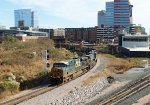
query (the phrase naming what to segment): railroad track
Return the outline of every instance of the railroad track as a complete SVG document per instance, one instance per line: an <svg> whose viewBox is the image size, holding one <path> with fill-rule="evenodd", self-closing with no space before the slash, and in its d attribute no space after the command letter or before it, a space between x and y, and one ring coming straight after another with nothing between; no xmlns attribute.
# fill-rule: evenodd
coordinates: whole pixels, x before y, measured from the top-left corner
<svg viewBox="0 0 150 105"><path fill-rule="evenodd" d="M1 103L0 104L1 105L15 105L20 103L26 100L28 100L39 95L43 94L56 88L58 86L52 87L47 87L49 86L45 87L41 89L35 91L27 94L14 99Z"/></svg>
<svg viewBox="0 0 150 105"><path fill-rule="evenodd" d="M50 91L63 85L69 82L71 82L69 81L67 82L66 82L62 84L55 86L52 87L46 86L41 89L39 89L35 91L22 96L9 100L1 103L0 101L0 105L14 105L18 104L22 102L30 99L43 94ZM84 74L80 74L77 78L80 77L81 76L88 72L89 71L85 72ZM91 69L97 64L95 63ZM77 79L75 78L74 78L71 80L72 82L72 80Z"/></svg>
<svg viewBox="0 0 150 105"><path fill-rule="evenodd" d="M128 98L134 94L144 89L149 86L150 86L150 75L147 76L139 80L127 87L113 95L104 100L103 100L100 102L98 102L98 105L115 105Z"/></svg>

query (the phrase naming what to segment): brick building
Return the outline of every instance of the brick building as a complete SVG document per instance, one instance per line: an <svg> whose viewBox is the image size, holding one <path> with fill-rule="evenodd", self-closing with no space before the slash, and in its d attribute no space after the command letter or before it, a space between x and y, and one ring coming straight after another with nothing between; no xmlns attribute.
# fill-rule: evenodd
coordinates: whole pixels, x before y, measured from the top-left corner
<svg viewBox="0 0 150 105"><path fill-rule="evenodd" d="M91 43L96 43L96 39L97 27L93 27L91 28L66 28L65 30L66 40L72 42L79 42L83 41Z"/></svg>

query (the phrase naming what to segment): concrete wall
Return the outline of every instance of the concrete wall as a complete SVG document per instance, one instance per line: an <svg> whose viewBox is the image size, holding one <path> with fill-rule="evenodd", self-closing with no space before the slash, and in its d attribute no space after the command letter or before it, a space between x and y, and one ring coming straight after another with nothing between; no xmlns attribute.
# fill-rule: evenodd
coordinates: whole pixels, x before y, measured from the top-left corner
<svg viewBox="0 0 150 105"><path fill-rule="evenodd" d="M126 41L122 41L122 47L132 48L139 47L148 47L149 49L149 43L147 42L134 42Z"/></svg>

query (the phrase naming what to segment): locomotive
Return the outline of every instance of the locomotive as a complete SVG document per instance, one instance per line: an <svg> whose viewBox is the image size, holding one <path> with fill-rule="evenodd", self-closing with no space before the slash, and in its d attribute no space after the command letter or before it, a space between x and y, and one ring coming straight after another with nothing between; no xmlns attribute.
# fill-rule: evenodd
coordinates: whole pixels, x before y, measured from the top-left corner
<svg viewBox="0 0 150 105"><path fill-rule="evenodd" d="M51 70L50 76L53 81L58 84L64 83L69 81L73 79L78 77L78 76L82 75L87 72L95 65L97 60L96 59L96 50L92 50L87 53L89 54L86 54L78 58L74 58L69 60L57 62L53 64L53 66Z"/></svg>

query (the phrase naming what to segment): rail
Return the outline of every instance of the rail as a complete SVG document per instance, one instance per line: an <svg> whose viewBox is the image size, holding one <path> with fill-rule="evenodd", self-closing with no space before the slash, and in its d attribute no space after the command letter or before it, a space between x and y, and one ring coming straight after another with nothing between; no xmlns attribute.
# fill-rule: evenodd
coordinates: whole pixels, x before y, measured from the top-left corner
<svg viewBox="0 0 150 105"><path fill-rule="evenodd" d="M141 79L132 84L125 88L113 95L104 100L103 100L100 102L96 104L100 105L113 105L118 103L126 99L136 93L149 86L150 86L150 75L149 75L145 77L144 77Z"/></svg>
<svg viewBox="0 0 150 105"><path fill-rule="evenodd" d="M9 100L1 103L0 101L0 105L14 105L18 104L22 102L30 99L40 95L53 90L54 89L59 87L69 82L65 82L65 83L55 86L51 87L48 87L48 86L41 89L35 91L22 96ZM91 69L95 66L97 62L96 62ZM77 77L77 78L83 75L83 74L82 74ZM71 80L77 79L75 78ZM86 73L88 72L83 73L85 74ZM89 69L88 71L90 71Z"/></svg>

